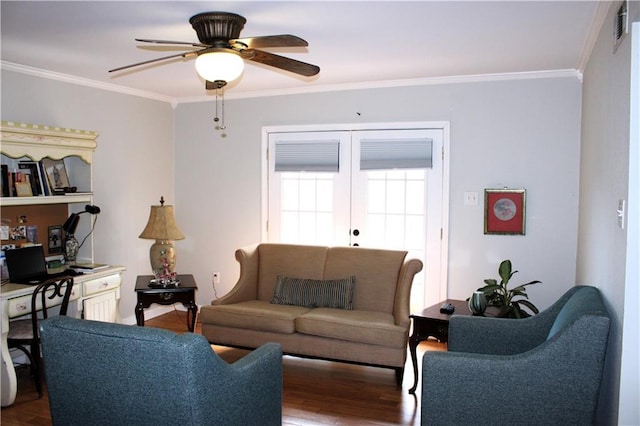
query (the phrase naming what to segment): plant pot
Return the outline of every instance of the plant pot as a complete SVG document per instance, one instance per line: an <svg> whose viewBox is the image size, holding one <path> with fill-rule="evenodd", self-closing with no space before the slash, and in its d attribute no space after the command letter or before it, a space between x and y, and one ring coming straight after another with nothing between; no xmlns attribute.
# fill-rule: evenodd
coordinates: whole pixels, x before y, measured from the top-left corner
<svg viewBox="0 0 640 426"><path fill-rule="evenodd" d="M469 309L473 314L477 315L481 315L485 312L487 305L487 301L483 291L475 291L469 299L468 304Z"/></svg>

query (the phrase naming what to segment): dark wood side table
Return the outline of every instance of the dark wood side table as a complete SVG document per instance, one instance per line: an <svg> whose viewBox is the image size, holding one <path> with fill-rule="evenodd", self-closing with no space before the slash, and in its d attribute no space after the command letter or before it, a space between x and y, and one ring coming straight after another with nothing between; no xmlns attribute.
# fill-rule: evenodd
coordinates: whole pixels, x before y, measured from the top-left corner
<svg viewBox="0 0 640 426"><path fill-rule="evenodd" d="M468 302L460 300L448 299L409 316L413 321L413 332L409 339L409 346L412 362L414 374L414 386L408 390L410 394L414 394L418 384L418 371L416 349L419 343L430 337L434 337L444 343L448 342L448 328L451 315L440 313L441 306L445 303L452 303L456 309L452 315L472 315L468 308Z"/></svg>
<svg viewBox="0 0 640 426"><path fill-rule="evenodd" d="M137 294L137 304L135 310L136 321L138 326L144 326L144 309L154 303L162 305L170 305L180 302L187 308L187 327L190 332L194 331L197 312L198 310L195 300L195 291L198 289L192 274L186 275L176 275L180 285L173 287L150 287L149 282L155 277L151 275L146 275L138 276L136 282L135 290Z"/></svg>

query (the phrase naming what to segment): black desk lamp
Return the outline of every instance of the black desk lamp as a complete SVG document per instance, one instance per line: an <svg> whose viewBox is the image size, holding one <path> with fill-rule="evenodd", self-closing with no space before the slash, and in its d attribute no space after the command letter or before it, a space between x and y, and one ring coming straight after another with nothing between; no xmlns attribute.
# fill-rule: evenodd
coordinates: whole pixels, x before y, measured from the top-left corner
<svg viewBox="0 0 640 426"><path fill-rule="evenodd" d="M92 205L86 205L85 210L79 213L72 213L63 225L63 229L65 232L65 252L64 257L67 262L74 262L81 246L78 242L74 235L80 219L80 214L87 213L94 215L99 214L101 210L98 206ZM83 242L83 243L93 230L89 233Z"/></svg>

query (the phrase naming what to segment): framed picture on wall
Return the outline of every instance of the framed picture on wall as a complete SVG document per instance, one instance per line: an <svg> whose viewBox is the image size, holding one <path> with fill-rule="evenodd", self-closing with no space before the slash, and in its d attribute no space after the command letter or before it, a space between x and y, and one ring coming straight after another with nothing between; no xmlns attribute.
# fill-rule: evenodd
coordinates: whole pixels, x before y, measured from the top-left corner
<svg viewBox="0 0 640 426"><path fill-rule="evenodd" d="M526 194L525 189L485 189L484 234L515 235L525 235Z"/></svg>

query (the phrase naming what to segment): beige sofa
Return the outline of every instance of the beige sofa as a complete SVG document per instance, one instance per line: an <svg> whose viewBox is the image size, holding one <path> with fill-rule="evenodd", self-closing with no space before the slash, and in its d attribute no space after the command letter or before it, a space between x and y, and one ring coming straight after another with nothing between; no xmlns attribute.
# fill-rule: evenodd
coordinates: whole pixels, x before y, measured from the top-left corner
<svg viewBox="0 0 640 426"><path fill-rule="evenodd" d="M395 369L398 386L402 384L410 323L409 314L410 291L414 275L422 269L422 261L415 259L406 260L406 251L371 249L356 247L331 247L277 244L261 244L236 250L236 258L240 264L240 275L237 283L228 294L201 308L199 316L202 326L202 334L213 344L246 348L256 348L267 342L279 342L285 354L385 367Z"/></svg>

